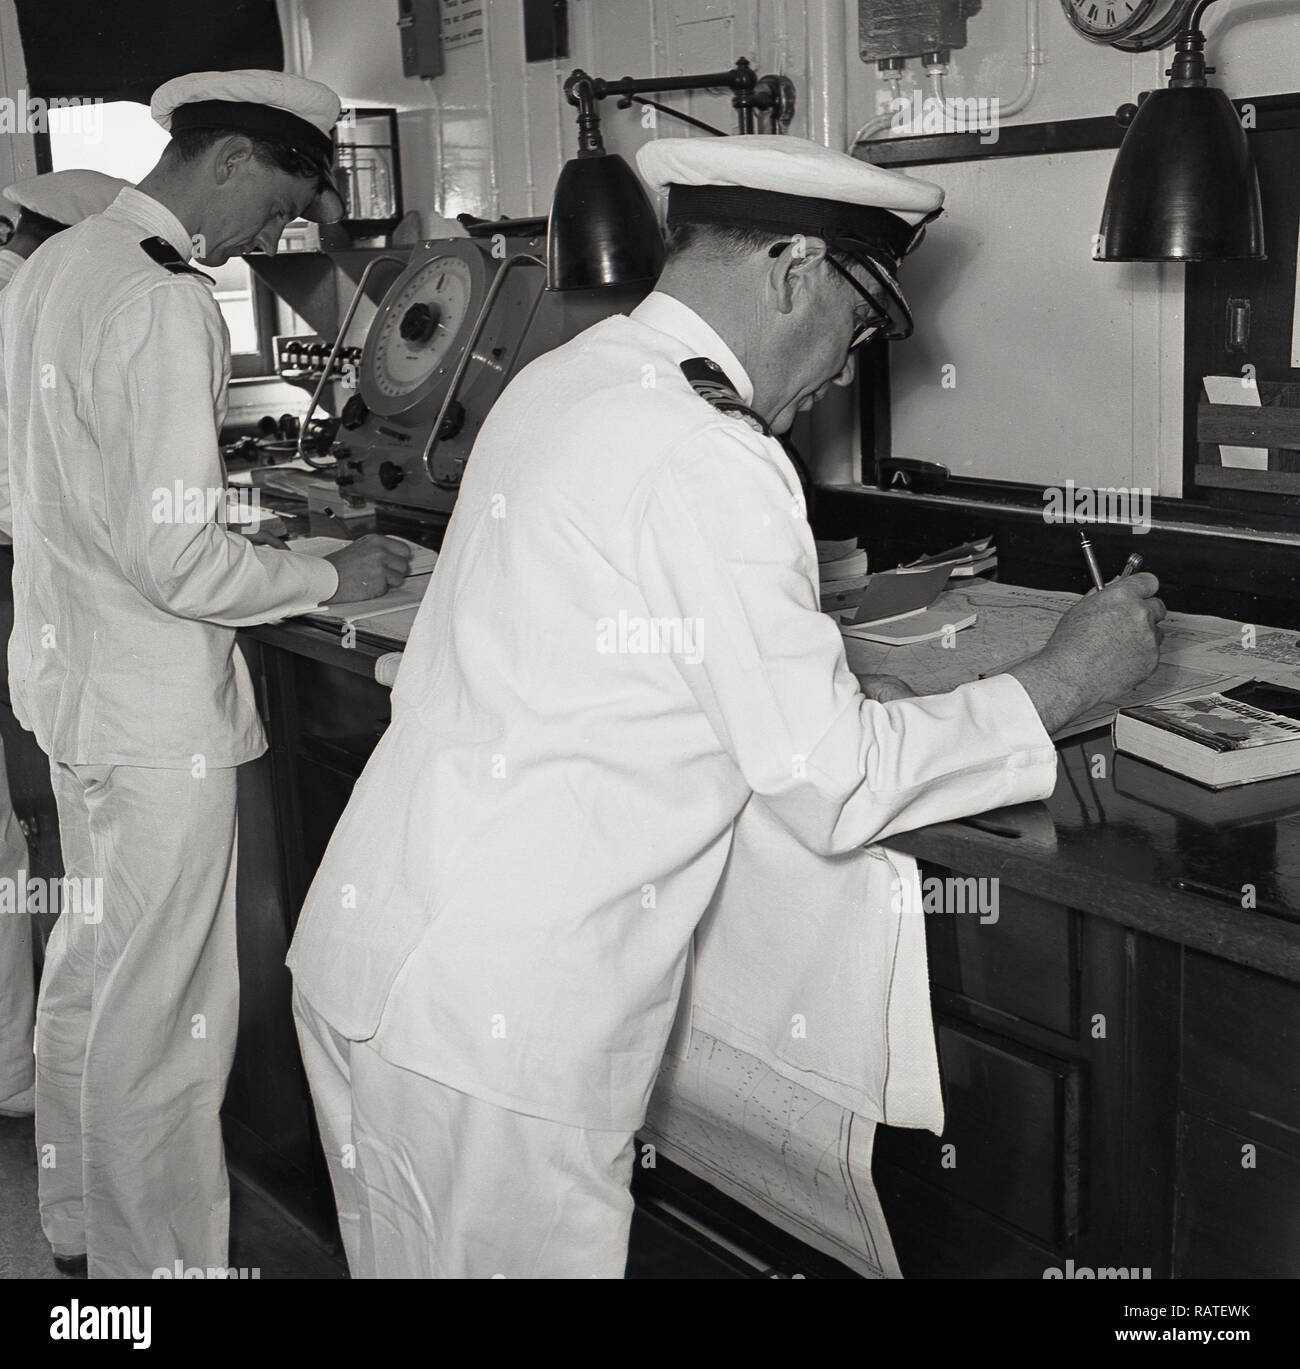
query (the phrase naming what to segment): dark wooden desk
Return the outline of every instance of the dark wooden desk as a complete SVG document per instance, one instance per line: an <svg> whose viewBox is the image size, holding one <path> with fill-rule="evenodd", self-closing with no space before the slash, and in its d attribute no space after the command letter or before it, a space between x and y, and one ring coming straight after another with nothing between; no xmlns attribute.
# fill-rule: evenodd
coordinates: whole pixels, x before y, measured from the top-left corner
<svg viewBox="0 0 1300 1369"><path fill-rule="evenodd" d="M1062 745L1057 786L1049 801L909 833L890 844L917 857L939 912L926 920L934 1005L948 1119L943 1138L885 1128L879 1134L875 1171L903 1269L909 1275L1042 1277L1053 1269L1150 1270L1150 1277L1296 1277L1300 1272L1300 795L1283 781L1280 806L1295 801L1294 813L1230 826L1214 813L1169 812L1122 789L1185 804L1181 783L1127 757L1115 757L1106 733L1094 733ZM985 902L996 889L997 922L957 910L971 879L983 881Z"/></svg>
<svg viewBox="0 0 1300 1369"><path fill-rule="evenodd" d="M926 927L947 1114L944 1137L882 1127L877 1134L876 1176L905 1275L1043 1277L1048 1270L1151 1270L1151 1276L1296 1276L1300 1263L1300 816L1237 827L1206 826L1117 791L1109 740L1095 733L1062 746L1060 778L1051 800L893 838L890 844L916 856L942 896ZM333 1214L292 1034L283 956L298 909L351 787L388 720L388 691L372 679L378 645L345 650L335 634L296 622L242 633L268 726L272 750L241 775L240 959L244 985L239 1048L225 1111L231 1155L312 1227L327 1235ZM952 910L977 879L997 897L997 921ZM1236 903L1180 888L1179 881L1239 892ZM1256 908L1239 906L1242 884L1254 885Z"/></svg>

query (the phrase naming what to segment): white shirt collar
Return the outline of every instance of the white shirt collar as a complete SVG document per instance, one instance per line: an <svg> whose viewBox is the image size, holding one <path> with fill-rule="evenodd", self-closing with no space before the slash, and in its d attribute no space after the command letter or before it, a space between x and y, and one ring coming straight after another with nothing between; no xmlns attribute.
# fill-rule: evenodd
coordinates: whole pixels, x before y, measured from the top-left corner
<svg viewBox="0 0 1300 1369"><path fill-rule="evenodd" d="M147 236L161 236L179 252L183 260L188 262L194 254L191 236L179 219L162 203L134 187L127 186L104 212L106 217L127 222L133 225L149 230Z"/></svg>
<svg viewBox="0 0 1300 1369"><path fill-rule="evenodd" d="M742 404L751 405L754 397L753 384L747 372L734 353L711 326L697 313L679 299L655 290L630 315L639 322L676 338L694 355L707 357L718 364L736 389Z"/></svg>

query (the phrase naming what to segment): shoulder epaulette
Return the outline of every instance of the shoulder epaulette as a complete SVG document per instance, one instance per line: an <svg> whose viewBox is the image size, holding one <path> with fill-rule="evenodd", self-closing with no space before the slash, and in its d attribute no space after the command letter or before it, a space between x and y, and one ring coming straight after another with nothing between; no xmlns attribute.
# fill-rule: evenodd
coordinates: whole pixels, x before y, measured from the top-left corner
<svg viewBox="0 0 1300 1369"><path fill-rule="evenodd" d="M173 274L190 274L198 276L212 284L217 284L213 278L187 263L171 243L158 235L141 241L140 246L150 258Z"/></svg>
<svg viewBox="0 0 1300 1369"><path fill-rule="evenodd" d="M742 402L734 385L720 366L710 358L696 357L681 362L680 368L684 376L698 395L719 411L738 419L765 436L772 436L772 432L766 421L754 410Z"/></svg>

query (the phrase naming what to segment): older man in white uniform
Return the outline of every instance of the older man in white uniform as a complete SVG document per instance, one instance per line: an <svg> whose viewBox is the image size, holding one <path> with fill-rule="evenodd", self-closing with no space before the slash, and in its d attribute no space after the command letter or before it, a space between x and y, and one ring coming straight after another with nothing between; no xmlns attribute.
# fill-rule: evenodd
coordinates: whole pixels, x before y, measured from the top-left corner
<svg viewBox="0 0 1300 1369"><path fill-rule="evenodd" d="M256 246L273 253L285 223L296 216L337 219L342 207L329 176L330 130L340 107L324 85L274 72L213 72L180 77L155 93L153 116L174 135L157 167L107 210L39 248L5 295L0 312L14 513L16 623L9 655L14 710L49 755L68 880L102 881L101 918L81 917L67 897L50 942L36 1013L36 1115L42 1224L58 1261L87 1260L91 1277L148 1277L156 1268L227 1265L228 1193L218 1114L235 1044L238 989L234 919L236 768L266 747L247 670L234 644L235 628L385 591L403 577L407 555L385 539L368 539L325 560L253 545L210 514L191 522L193 507L219 508L225 479L218 444L230 364L228 335L206 275L187 264L192 254L213 266ZM180 485L185 496L168 516L166 499Z"/></svg>
<svg viewBox="0 0 1300 1369"><path fill-rule="evenodd" d="M34 1064L33 1053L34 991L31 918L28 911L25 887L29 857L23 833L12 807L3 750L0 743L0 880L8 883L11 892L0 909L0 1116L29 1116L34 1110ZM55 234L106 208L128 182L91 169L74 169L32 177L5 187L2 196L20 211L14 235L0 252L0 289L6 287L33 251ZM4 412L0 408L0 639L7 643L13 622L11 580L13 564L12 535Z"/></svg>
<svg viewBox="0 0 1300 1369"><path fill-rule="evenodd" d="M796 474L775 437L832 384L852 379L852 348L877 330L904 337L911 327L895 269L941 201L940 189L791 137L656 141L638 155L646 179L672 187L668 219L679 240L655 292L628 317L611 317L528 367L508 388L483 427L393 694L393 721L360 780L312 887L291 951L300 1035L354 1275L621 1277L626 1254L633 1147L675 1012L691 935L720 880L738 816L756 794L801 844L829 858L905 829L1048 793L1056 765L1048 733L1094 696L1147 674L1156 661L1151 577L1106 590L1068 616L1046 651L1012 673L931 698L879 702L862 694L833 621L819 611L815 551Z"/></svg>

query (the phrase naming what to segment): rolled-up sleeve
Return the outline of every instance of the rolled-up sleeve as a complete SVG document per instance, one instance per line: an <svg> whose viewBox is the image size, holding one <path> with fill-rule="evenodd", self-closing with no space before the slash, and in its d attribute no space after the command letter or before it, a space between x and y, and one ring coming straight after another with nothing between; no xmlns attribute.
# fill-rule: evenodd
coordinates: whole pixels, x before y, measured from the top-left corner
<svg viewBox="0 0 1300 1369"><path fill-rule="evenodd" d="M113 551L125 576L150 603L180 617L236 627L271 621L310 610L334 595L338 584L336 570L322 559L255 545L215 520L212 512L224 508L225 477L219 453L214 390L224 381L224 335L215 304L198 283L165 281L121 310L109 323L91 371L89 412L104 460L104 504Z"/></svg>
<svg viewBox="0 0 1300 1369"><path fill-rule="evenodd" d="M703 431L673 452L648 489L640 511L637 576L652 617L683 622L698 650L676 661L687 684L747 783L805 846L830 855L910 829L1008 804L1043 798L1055 787L1056 753L1024 689L1010 675L966 685L944 695L882 703L866 699L847 664L838 627L819 610L814 580L816 560L801 501L778 445L730 423Z"/></svg>

